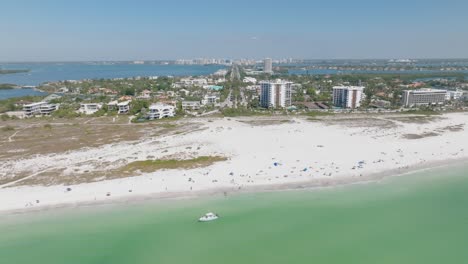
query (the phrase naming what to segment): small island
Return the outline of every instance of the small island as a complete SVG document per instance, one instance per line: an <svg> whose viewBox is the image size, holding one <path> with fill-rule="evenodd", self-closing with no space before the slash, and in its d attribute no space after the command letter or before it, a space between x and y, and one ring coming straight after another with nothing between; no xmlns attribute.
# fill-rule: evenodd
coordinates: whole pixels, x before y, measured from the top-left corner
<svg viewBox="0 0 468 264"><path fill-rule="evenodd" d="M2 83L0 83L0 90L4 90L15 89L21 88L20 87L14 84Z"/></svg>
<svg viewBox="0 0 468 264"><path fill-rule="evenodd" d="M28 72L31 70L27 69L0 69L0 74L8 74L23 73Z"/></svg>
<svg viewBox="0 0 468 264"><path fill-rule="evenodd" d="M0 83L0 90L5 90L16 89L21 88L18 85L9 83Z"/></svg>

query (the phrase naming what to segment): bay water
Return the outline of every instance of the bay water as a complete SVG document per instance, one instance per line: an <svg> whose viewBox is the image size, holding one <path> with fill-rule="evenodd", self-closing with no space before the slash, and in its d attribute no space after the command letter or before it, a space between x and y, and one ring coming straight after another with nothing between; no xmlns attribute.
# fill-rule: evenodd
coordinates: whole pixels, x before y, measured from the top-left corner
<svg viewBox="0 0 468 264"><path fill-rule="evenodd" d="M63 63L46 62L42 63L0 63L0 69L25 69L30 71L28 72L9 74L0 74L0 83L6 83L24 86L30 85L35 86L48 82L70 80L97 79L128 78L132 77L171 76L196 76L213 74L218 70L226 68L226 66L218 65L171 65L149 64L113 63L104 64L100 63L68 62Z"/></svg>
<svg viewBox="0 0 468 264"><path fill-rule="evenodd" d="M0 89L0 100L2 100L12 98L28 96L44 96L48 94L31 88L26 88L24 89Z"/></svg>

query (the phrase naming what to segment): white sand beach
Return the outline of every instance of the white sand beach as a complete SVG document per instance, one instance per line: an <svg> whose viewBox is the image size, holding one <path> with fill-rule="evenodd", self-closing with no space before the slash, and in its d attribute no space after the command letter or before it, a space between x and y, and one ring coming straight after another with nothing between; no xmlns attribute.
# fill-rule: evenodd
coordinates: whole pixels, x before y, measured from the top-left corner
<svg viewBox="0 0 468 264"><path fill-rule="evenodd" d="M165 197L180 197L208 193L234 192L300 186L325 186L378 179L379 175L399 173L468 158L468 113L452 113L439 116L414 116L401 114L385 115L345 115L325 117L315 120L305 117L254 117L183 119L175 122L181 127L188 123L196 127L189 132L156 136L147 133L136 140L106 144L96 147L85 147L70 151L48 154L28 155L24 157L2 158L0 165L0 179L13 179L0 186L0 211L25 210L84 203L104 203L120 200ZM117 177L110 179L95 177L87 183L64 185L59 177L87 177L87 175L115 171L130 162L141 160L176 159L188 159L200 156L222 156L228 159L206 167L183 170L179 169L159 170L149 173L136 173L130 177ZM42 184L21 184L25 181L39 176L50 180Z"/></svg>

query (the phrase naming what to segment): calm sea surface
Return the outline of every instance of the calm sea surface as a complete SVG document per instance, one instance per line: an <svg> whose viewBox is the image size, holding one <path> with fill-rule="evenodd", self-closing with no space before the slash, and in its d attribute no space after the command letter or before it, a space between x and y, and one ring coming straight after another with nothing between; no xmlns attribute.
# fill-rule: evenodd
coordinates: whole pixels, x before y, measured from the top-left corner
<svg viewBox="0 0 468 264"><path fill-rule="evenodd" d="M31 72L11 74L4 74L0 75L0 83L8 83L20 85L38 85L42 83L52 81L69 80L123 78L140 76L144 77L151 76L171 76L208 75L213 73L220 69L226 68L225 66L213 65L204 66L200 65L180 65L134 64L101 64L79 63L0 63L0 69L29 69Z"/></svg>
<svg viewBox="0 0 468 264"><path fill-rule="evenodd" d="M38 96L47 95L47 93L42 92L32 89L13 89L1 90L0 88L0 100L4 100L5 99L18 97L29 96Z"/></svg>
<svg viewBox="0 0 468 264"><path fill-rule="evenodd" d="M465 263L468 258L468 168L459 168L440 169L408 176L391 178L382 182L320 190L249 194L195 200L155 202L134 206L123 205L73 209L61 209L48 212L4 216L0 223L0 263L31 264L95 264L110 263L115 264L192 263L215 264L224 263L354 263L358 264L393 263L424 264ZM220 220L209 223L197 223L196 218L210 210L223 216Z"/></svg>

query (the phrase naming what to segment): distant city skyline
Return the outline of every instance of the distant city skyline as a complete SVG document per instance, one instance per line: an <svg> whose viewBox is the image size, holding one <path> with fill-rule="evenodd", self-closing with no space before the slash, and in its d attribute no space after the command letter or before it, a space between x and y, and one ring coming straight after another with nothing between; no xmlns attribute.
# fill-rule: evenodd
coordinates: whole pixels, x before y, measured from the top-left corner
<svg viewBox="0 0 468 264"><path fill-rule="evenodd" d="M468 15L468 2L459 0L433 1L405 1L399 0L384 2L367 0L347 1L342 0L322 1L291 1L278 3L269 1L251 1L241 0L224 3L220 1L151 1L147 0L97 1L19 0L2 3L1 27L0 62L42 61L105 61L168 60L206 58L253 59L260 60L264 58L325 59L383 59L468 58Z"/></svg>

